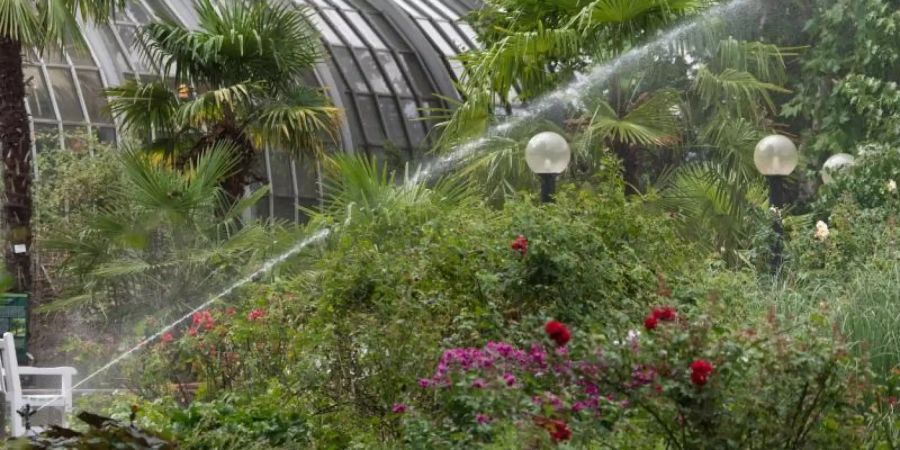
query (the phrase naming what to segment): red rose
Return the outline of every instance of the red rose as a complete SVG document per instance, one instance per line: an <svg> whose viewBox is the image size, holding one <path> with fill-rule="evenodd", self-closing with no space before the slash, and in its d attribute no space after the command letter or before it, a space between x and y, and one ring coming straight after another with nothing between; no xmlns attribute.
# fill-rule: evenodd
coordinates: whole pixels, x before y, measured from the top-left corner
<svg viewBox="0 0 900 450"><path fill-rule="evenodd" d="M677 317L677 313L674 308L669 306L664 306L666 307L655 308L652 313L653 317L659 320L664 321L674 321Z"/></svg>
<svg viewBox="0 0 900 450"><path fill-rule="evenodd" d="M548 430L553 441L558 442L565 441L571 439L572 435L571 431L568 427L566 423L560 420L550 420Z"/></svg>
<svg viewBox="0 0 900 450"><path fill-rule="evenodd" d="M512 250L517 251L523 256L527 253L528 243L527 238L523 235L518 235L516 239L511 242L510 246Z"/></svg>
<svg viewBox="0 0 900 450"><path fill-rule="evenodd" d="M698 386L702 386L707 383L709 375L713 372L714 368L712 364L708 361L703 359L693 361L690 366L692 372L691 375L691 381Z"/></svg>
<svg viewBox="0 0 900 450"><path fill-rule="evenodd" d="M161 341L164 343L168 343L173 341L174 337L172 333L170 332L165 332L161 337Z"/></svg>
<svg viewBox="0 0 900 450"><path fill-rule="evenodd" d="M656 328L658 324L658 320L655 315L651 314L646 317L644 321L644 325L647 330L652 330Z"/></svg>
<svg viewBox="0 0 900 450"><path fill-rule="evenodd" d="M260 309L253 309L248 315L248 319L252 321L254 321L263 318L265 315L265 311L264 311Z"/></svg>
<svg viewBox="0 0 900 450"><path fill-rule="evenodd" d="M546 323L545 327L545 331L548 336L560 346L565 346L569 341L571 337L569 330L563 323L553 320Z"/></svg>

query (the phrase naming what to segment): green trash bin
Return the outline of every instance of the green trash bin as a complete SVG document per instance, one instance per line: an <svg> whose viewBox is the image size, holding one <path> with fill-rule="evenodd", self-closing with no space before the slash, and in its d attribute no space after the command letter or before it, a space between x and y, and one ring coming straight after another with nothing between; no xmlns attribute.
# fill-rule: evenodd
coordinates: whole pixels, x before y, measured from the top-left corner
<svg viewBox="0 0 900 450"><path fill-rule="evenodd" d="M28 298L28 294L4 293L0 295L0 334L7 332L11 332L14 336L15 346L19 363L23 364L27 361L26 356L27 349L28 317L27 308Z"/></svg>

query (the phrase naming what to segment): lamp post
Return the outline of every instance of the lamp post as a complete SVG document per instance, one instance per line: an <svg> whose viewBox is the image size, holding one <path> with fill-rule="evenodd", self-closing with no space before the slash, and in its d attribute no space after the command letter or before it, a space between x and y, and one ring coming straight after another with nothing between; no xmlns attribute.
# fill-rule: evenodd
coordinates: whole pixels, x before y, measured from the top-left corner
<svg viewBox="0 0 900 450"><path fill-rule="evenodd" d="M798 164L799 158L796 146L789 138L781 135L772 135L762 139L757 145L754 152L754 162L759 172L767 178L769 185L769 197L770 203L775 213L773 224L773 229L776 235L776 239L772 246L772 257L771 266L774 273L781 267L784 258L783 251L784 231L781 216L781 210L785 204L783 189L783 178L790 175Z"/></svg>
<svg viewBox="0 0 900 450"><path fill-rule="evenodd" d="M541 203L548 203L553 201L556 177L566 169L571 159L571 151L567 141L563 136L553 132L542 132L531 138L526 147L525 158L530 169L541 178Z"/></svg>
<svg viewBox="0 0 900 450"><path fill-rule="evenodd" d="M828 158L823 165L821 172L821 178L825 184L831 184L834 180L833 175L842 169L846 168L853 165L856 159L852 155L845 153L838 153Z"/></svg>

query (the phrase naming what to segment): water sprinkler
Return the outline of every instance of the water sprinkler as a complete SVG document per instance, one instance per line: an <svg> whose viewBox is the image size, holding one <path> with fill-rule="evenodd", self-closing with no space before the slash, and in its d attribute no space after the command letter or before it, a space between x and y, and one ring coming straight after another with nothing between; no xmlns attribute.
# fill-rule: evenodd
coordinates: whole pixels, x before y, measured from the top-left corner
<svg viewBox="0 0 900 450"><path fill-rule="evenodd" d="M525 154L526 162L531 170L541 178L541 203L548 203L553 201L556 177L566 169L571 159L571 150L568 143L564 137L554 132L542 132L531 138L526 147Z"/></svg>
<svg viewBox="0 0 900 450"><path fill-rule="evenodd" d="M31 417L37 413L38 409L33 408L29 403L15 412L23 419L25 429L27 434L31 429Z"/></svg>

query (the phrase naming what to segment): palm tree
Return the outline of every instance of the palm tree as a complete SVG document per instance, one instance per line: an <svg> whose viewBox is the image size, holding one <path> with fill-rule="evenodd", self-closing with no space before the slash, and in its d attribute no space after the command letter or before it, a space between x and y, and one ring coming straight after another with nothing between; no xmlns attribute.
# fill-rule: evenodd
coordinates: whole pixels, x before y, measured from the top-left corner
<svg viewBox="0 0 900 450"><path fill-rule="evenodd" d="M28 116L25 107L25 83L22 61L24 49L30 47L44 48L48 46L82 41L76 20L105 20L122 2L118 0L0 0L0 150L3 160L3 185L4 193L2 218L6 244L5 258L8 269L16 281L16 289L20 292L31 292L31 262L30 255L32 240L32 162L30 156L31 143ZM26 252L15 252L14 244L25 245Z"/></svg>
<svg viewBox="0 0 900 450"><path fill-rule="evenodd" d="M150 147L168 153L179 166L214 143L223 140L235 143L240 156L238 171L225 183L226 191L236 199L251 179L249 163L255 151L266 146L276 149L285 149L296 155L321 156L324 138L334 138L340 115L319 90L304 85L303 78L321 58L322 52L319 37L305 9L279 2L231 0L214 4L209 0L200 0L195 6L199 19L198 29L191 30L170 22L151 23L143 28L138 41L145 56L171 78L145 84L134 81L107 90L111 110L126 129L141 137L154 136Z"/></svg>
<svg viewBox="0 0 900 450"><path fill-rule="evenodd" d="M59 230L47 240L46 247L68 255L62 273L72 281L59 300L44 307L45 310L67 309L76 306L85 307L96 316L113 317L116 325L126 324L151 310L162 314L183 312L218 289L243 275L247 267L253 267L294 240L279 235L280 229L259 223L242 221L242 214L269 190L261 187L236 203L229 200L220 185L238 169L239 161L234 143L216 143L181 169L173 168L163 160L133 149L126 149L119 155L117 170L122 179L110 194L107 204L76 230ZM104 314L114 308L115 315Z"/></svg>

